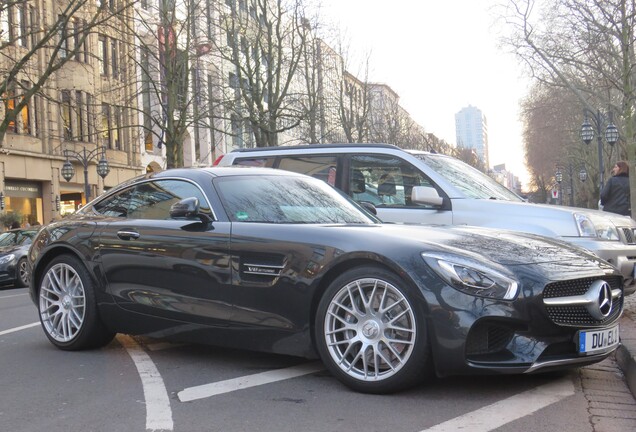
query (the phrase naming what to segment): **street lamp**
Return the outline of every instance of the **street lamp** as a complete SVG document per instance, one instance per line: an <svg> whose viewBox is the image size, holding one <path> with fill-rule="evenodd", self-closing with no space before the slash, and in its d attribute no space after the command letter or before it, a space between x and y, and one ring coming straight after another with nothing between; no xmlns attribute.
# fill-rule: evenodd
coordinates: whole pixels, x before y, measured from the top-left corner
<svg viewBox="0 0 636 432"><path fill-rule="evenodd" d="M563 175L560 166L557 166L555 177L558 184L559 202L560 205L562 205L562 189L561 184L563 180Z"/></svg>
<svg viewBox="0 0 636 432"><path fill-rule="evenodd" d="M580 170L579 173L579 178L581 182L585 182L587 179L587 172L584 165L583 165Z"/></svg>
<svg viewBox="0 0 636 432"><path fill-rule="evenodd" d="M90 197L90 186L88 180L88 166L91 161L97 159L98 156L101 156L97 163L97 174L104 179L108 174L110 170L109 164L105 157L105 147L98 147L88 153L85 147L80 153L73 150L65 149L63 152L66 159L61 171L62 177L68 182L71 180L75 173L74 167L70 161L70 156L81 163L84 169L84 181L86 202Z"/></svg>
<svg viewBox="0 0 636 432"><path fill-rule="evenodd" d="M596 113L589 110L585 109L585 119L582 125L580 134L583 142L589 145L592 141L596 133L598 149L599 169L600 177L599 190L602 190L604 183L604 171L602 145L602 125L604 117L598 109ZM611 147L618 141L619 137L618 129L613 123L613 118L611 110L609 113L609 122L606 127L605 132L605 140ZM590 116L594 125L591 124L588 116Z"/></svg>

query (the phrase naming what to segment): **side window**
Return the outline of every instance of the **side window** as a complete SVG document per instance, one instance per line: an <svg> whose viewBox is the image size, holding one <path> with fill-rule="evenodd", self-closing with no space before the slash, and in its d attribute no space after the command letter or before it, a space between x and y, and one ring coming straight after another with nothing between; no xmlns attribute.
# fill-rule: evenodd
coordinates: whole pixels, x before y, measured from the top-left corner
<svg viewBox="0 0 636 432"><path fill-rule="evenodd" d="M369 155L353 155L351 159L349 174L349 194L355 201L368 201L379 207L408 207L412 206L423 207L428 206L415 205L411 203L411 191L414 186L432 186L431 181L414 166L400 158L391 156Z"/></svg>
<svg viewBox="0 0 636 432"><path fill-rule="evenodd" d="M159 180L157 181L144 183L136 186L130 204L128 217L135 219L143 219L166 220L170 219L170 209L172 205L185 198L196 197L199 201L200 211L211 215L211 211L208 202L198 187L189 182L180 180Z"/></svg>
<svg viewBox="0 0 636 432"><path fill-rule="evenodd" d="M332 186L336 186L337 160L337 156L299 156L295 157L282 157L277 168L307 175L324 181Z"/></svg>
<svg viewBox="0 0 636 432"><path fill-rule="evenodd" d="M134 189L131 187L100 201L93 205L93 210L102 215L110 217L128 217L128 206Z"/></svg>
<svg viewBox="0 0 636 432"><path fill-rule="evenodd" d="M260 158L238 158L234 160L234 165L246 166L265 167L269 168L273 167L274 161L274 157L264 157Z"/></svg>

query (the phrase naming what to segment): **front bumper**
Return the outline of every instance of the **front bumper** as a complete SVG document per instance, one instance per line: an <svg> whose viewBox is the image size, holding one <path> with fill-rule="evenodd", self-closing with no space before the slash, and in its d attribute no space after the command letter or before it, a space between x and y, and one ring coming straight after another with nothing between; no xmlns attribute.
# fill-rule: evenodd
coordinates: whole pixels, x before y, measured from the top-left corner
<svg viewBox="0 0 636 432"><path fill-rule="evenodd" d="M579 238L566 238L567 241L592 252L601 258L609 262L619 270L624 279L624 295L630 295L636 292L636 244L627 244L621 241L602 241L589 238L577 237Z"/></svg>
<svg viewBox="0 0 636 432"><path fill-rule="evenodd" d="M11 262L11 263L0 265L0 284L4 285L5 284L14 283L16 279L16 269L15 262Z"/></svg>
<svg viewBox="0 0 636 432"><path fill-rule="evenodd" d="M617 344L605 350L587 354L578 353L578 331L614 327L621 316L623 304L622 278L616 275L583 278L572 281L551 282L544 288L529 289L527 284L516 300L511 302L472 297L449 287L441 290L442 302L432 307L430 316L431 340L436 371L439 376L483 373L518 374L576 367L595 363L604 359L617 349ZM598 279L606 280L617 294L610 313L603 319L595 319L587 313L587 307L577 304L547 305L545 300L551 296L561 298L576 297L590 290L590 286Z"/></svg>

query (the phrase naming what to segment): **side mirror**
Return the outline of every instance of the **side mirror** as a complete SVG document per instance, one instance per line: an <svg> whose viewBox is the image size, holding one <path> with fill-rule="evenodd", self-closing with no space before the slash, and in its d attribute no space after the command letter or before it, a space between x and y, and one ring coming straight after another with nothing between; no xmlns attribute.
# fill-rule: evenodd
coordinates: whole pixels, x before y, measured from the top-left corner
<svg viewBox="0 0 636 432"><path fill-rule="evenodd" d="M443 198L439 196L438 192L435 188L428 186L413 186L411 194L411 202L417 204L426 204L436 206L443 206Z"/></svg>
<svg viewBox="0 0 636 432"><path fill-rule="evenodd" d="M377 210L374 204L368 201L362 201L358 202L359 205L372 214L377 216Z"/></svg>
<svg viewBox="0 0 636 432"><path fill-rule="evenodd" d="M197 218L199 215L199 200L195 197L189 197L191 198L186 198L172 205L170 209L170 217L174 219L188 219Z"/></svg>
<svg viewBox="0 0 636 432"><path fill-rule="evenodd" d="M184 219L188 220L197 219L205 225L203 226L208 226L214 220L207 214L200 212L200 207L198 198L194 197L188 197L172 205L170 209L170 217L173 219ZM199 226L199 223L194 224Z"/></svg>

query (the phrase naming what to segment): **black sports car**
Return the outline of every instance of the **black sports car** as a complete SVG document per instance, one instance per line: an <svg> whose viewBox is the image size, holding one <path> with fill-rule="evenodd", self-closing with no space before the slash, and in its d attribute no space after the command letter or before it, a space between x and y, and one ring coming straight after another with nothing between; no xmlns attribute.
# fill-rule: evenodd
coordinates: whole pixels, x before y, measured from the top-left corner
<svg viewBox="0 0 636 432"><path fill-rule="evenodd" d="M15 229L0 233L0 285L12 284L16 287L26 287L29 283L29 274L27 262L27 255L32 239L37 232L37 229Z"/></svg>
<svg viewBox="0 0 636 432"><path fill-rule="evenodd" d="M234 167L226 168L169 170L130 181L95 199L72 217L51 224L38 233L29 254L32 271L31 295L39 310L42 326L49 340L60 349L71 350L99 347L109 343L117 331L308 357L320 357L330 371L345 384L362 392L391 392L417 383L432 369L440 376L479 372L520 373L589 364L604 359L618 347L618 321L623 304L622 277L611 265L582 250L543 237L479 229L382 224L320 180L279 170Z"/></svg>

